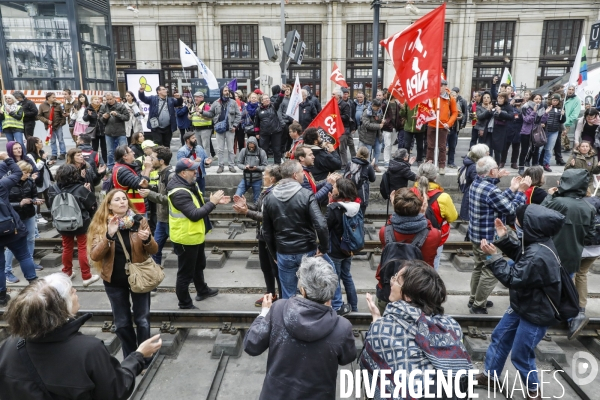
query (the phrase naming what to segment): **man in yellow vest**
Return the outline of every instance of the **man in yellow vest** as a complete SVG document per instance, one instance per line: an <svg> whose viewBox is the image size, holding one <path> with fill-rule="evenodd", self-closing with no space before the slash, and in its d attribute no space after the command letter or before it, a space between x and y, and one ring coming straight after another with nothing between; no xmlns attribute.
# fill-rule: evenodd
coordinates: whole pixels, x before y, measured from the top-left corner
<svg viewBox="0 0 600 400"><path fill-rule="evenodd" d="M6 134L7 141L18 141L24 150L26 148L24 140L24 123L23 121L24 113L21 106L17 102L14 96L8 93L5 97L5 104L0 107L0 121L2 121L2 133Z"/></svg>
<svg viewBox="0 0 600 400"><path fill-rule="evenodd" d="M176 163L175 174L167 185L169 208L169 235L173 244L174 252L178 258L178 269L176 283L176 293L180 309L196 309L189 293L189 285L193 281L197 292L196 301L200 301L218 294L218 290L209 288L204 279L204 270L206 266L205 247L205 234L211 230L212 226L208 216L215 208L217 204L226 204L230 202L230 196L224 196L224 192L220 190L210 195L209 202L205 202L196 182L196 171L200 166L200 162L195 162L188 158L183 158Z"/></svg>
<svg viewBox="0 0 600 400"><path fill-rule="evenodd" d="M210 148L210 142L213 129L213 123L211 118L204 117L202 114L203 111L210 111L211 104L204 101L204 92L199 91L194 94L194 105L190 109L189 118L194 128L197 141L207 152Z"/></svg>

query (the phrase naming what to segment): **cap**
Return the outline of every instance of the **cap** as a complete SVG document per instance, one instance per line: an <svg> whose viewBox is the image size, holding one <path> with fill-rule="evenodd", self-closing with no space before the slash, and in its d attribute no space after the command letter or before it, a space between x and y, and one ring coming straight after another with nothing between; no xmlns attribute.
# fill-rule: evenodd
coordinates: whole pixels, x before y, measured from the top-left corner
<svg viewBox="0 0 600 400"><path fill-rule="evenodd" d="M195 162L192 160L188 158L183 158L177 162L175 169L175 172L178 173L185 170L196 170L200 167L201 163L201 161Z"/></svg>
<svg viewBox="0 0 600 400"><path fill-rule="evenodd" d="M441 85L448 85L448 84L447 80L443 79L441 81Z"/></svg>
<svg viewBox="0 0 600 400"><path fill-rule="evenodd" d="M261 95L264 93L259 89L255 89L254 92L256 94Z"/></svg>
<svg viewBox="0 0 600 400"><path fill-rule="evenodd" d="M559 100L560 102L561 98L560 94L556 93L554 94L553 94L551 98L552 100L555 99Z"/></svg>
<svg viewBox="0 0 600 400"><path fill-rule="evenodd" d="M184 142L191 137L192 137L196 134L192 131L190 132L186 132L183 137Z"/></svg>
<svg viewBox="0 0 600 400"><path fill-rule="evenodd" d="M203 92L202 91L198 91L194 93L194 97L203 97L205 96Z"/></svg>
<svg viewBox="0 0 600 400"><path fill-rule="evenodd" d="M144 140L141 145L142 149L157 147L157 145L151 140Z"/></svg>
<svg viewBox="0 0 600 400"><path fill-rule="evenodd" d="M345 88L341 88L342 93L349 93L349 89L344 87Z"/></svg>
<svg viewBox="0 0 600 400"><path fill-rule="evenodd" d="M457 93L461 92L460 91L459 87L456 87L452 88L452 92L453 91Z"/></svg>

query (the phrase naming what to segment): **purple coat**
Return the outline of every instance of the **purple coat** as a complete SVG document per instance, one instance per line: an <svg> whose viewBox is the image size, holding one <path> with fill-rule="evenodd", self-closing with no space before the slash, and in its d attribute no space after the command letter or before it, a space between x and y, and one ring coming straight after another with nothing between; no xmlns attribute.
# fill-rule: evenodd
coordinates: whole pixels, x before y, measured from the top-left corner
<svg viewBox="0 0 600 400"><path fill-rule="evenodd" d="M536 124L546 123L549 115L545 113L545 109L540 105L540 108L535 112L531 106L526 107L522 107L523 123L520 133L522 135L530 135L533 129Z"/></svg>

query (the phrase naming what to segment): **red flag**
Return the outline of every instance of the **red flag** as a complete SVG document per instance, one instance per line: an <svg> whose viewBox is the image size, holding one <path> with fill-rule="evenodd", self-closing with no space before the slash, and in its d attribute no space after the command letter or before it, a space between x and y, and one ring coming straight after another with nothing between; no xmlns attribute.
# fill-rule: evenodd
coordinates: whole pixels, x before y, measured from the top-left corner
<svg viewBox="0 0 600 400"><path fill-rule="evenodd" d="M310 124L308 127L312 127L317 129L320 137L324 142L332 144L335 150L339 145L339 139L344 132L344 127L341 118L338 103L334 96L332 97L321 111Z"/></svg>
<svg viewBox="0 0 600 400"><path fill-rule="evenodd" d="M436 115L433 107L433 103L429 98L427 101L422 103L418 104L418 108L416 122L416 128L419 129L425 124L430 121L436 119Z"/></svg>
<svg viewBox="0 0 600 400"><path fill-rule="evenodd" d="M331 80L337 84L342 87L348 88L349 86L346 82L339 68L335 62L334 62L331 75L330 76L330 80Z"/></svg>
<svg viewBox="0 0 600 400"><path fill-rule="evenodd" d="M388 92L392 94L401 104L404 104L406 100L404 94L404 93L397 75L395 75L394 79L391 83L388 88Z"/></svg>
<svg viewBox="0 0 600 400"><path fill-rule="evenodd" d="M442 60L444 27L446 3L427 14L402 31L380 42L386 49L390 55L406 99L410 107L414 107L418 104L431 98L438 97L440 92L440 79L442 71Z"/></svg>

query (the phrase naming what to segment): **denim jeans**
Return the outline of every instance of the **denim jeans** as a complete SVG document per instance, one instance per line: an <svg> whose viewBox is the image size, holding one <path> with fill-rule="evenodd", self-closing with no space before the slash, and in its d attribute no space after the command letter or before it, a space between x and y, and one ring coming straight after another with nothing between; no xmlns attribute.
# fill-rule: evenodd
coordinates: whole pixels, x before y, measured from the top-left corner
<svg viewBox="0 0 600 400"><path fill-rule="evenodd" d="M162 262L162 251L164 247L169 236L169 223L165 222L158 221L155 229L154 238L158 245L158 250L152 257L155 262L162 265L161 260Z"/></svg>
<svg viewBox="0 0 600 400"><path fill-rule="evenodd" d="M66 154L67 151L66 148L63 137L63 130L64 126L63 126L56 129L53 129L51 138L50 143L52 156L57 156L58 154L56 142L58 140L59 144L60 154ZM68 130L68 126L67 124L67 128Z"/></svg>
<svg viewBox="0 0 600 400"><path fill-rule="evenodd" d="M282 290L282 298L287 299L295 296L297 292L298 280L296 274L300 266L303 256L313 257L316 251L312 251L307 253L293 254L285 254L277 253L277 263ZM341 293L341 289L339 283L332 301L332 308L337 311L343 304ZM335 272L335 267L328 255L324 254L323 257L332 267Z"/></svg>
<svg viewBox="0 0 600 400"><path fill-rule="evenodd" d="M443 245L442 245L438 247L436 255L434 259L434 268L437 272L439 270L439 266L443 249Z"/></svg>
<svg viewBox="0 0 600 400"><path fill-rule="evenodd" d="M336 269L336 272L343 283L346 293L347 300L348 304L352 307L352 311L357 312L358 310L358 299L354 282L350 271L351 267L352 258L350 257L343 259L339 259L331 257L331 259ZM338 283L339 286L339 280Z"/></svg>
<svg viewBox="0 0 600 400"><path fill-rule="evenodd" d="M115 163L114 154L115 149L119 146L123 145L127 145L127 140L126 136L115 136L117 137L109 136L105 136L106 143L108 156L107 157L107 168L112 170Z"/></svg>
<svg viewBox="0 0 600 400"><path fill-rule="evenodd" d="M376 166L379 161L379 159L381 151L381 146L382 144L379 137L376 137L374 144L375 145L369 145L362 142L359 142L359 147L363 147L362 146L366 147L369 151L369 161L372 161L371 152L374 148L374 154L375 162Z"/></svg>
<svg viewBox="0 0 600 400"><path fill-rule="evenodd" d="M262 184L262 180L256 179L250 183L250 179L247 179L243 176L237 188L235 195L242 196L251 188L253 189L253 199L254 203L257 203L261 190Z"/></svg>
<svg viewBox="0 0 600 400"><path fill-rule="evenodd" d="M558 131L554 132L548 132L547 135L547 144L544 146L542 151L544 152L543 157L543 165L549 165L552 155L553 150L558 137L559 133Z"/></svg>
<svg viewBox="0 0 600 400"><path fill-rule="evenodd" d="M132 293L129 288L105 286L105 291L111 304L116 331L115 333L120 340L122 345L123 357L126 358L130 353L134 352L141 343L150 338L150 325L149 321L151 300L150 292L146 293ZM135 321L136 329L132 328Z"/></svg>
<svg viewBox="0 0 600 400"><path fill-rule="evenodd" d="M19 262L25 278L30 281L37 279L35 268L32 257L27 246L27 241L20 238L21 239L14 240L0 247L0 291L6 290L5 262L4 251L5 248L9 248Z"/></svg>
<svg viewBox="0 0 600 400"><path fill-rule="evenodd" d="M37 226L36 216L23 220L22 221L26 227L28 232L26 241L28 250L33 258L33 254L35 245L35 238ZM5 251L5 273L12 272L12 263L14 258L13 254L10 249L7 248Z"/></svg>
<svg viewBox="0 0 600 400"><path fill-rule="evenodd" d="M11 132L5 132L5 134L7 141L15 141L20 143L22 147L23 151L23 155L25 155L26 151L26 146L24 142L24 136L23 132L15 132L9 133Z"/></svg>
<svg viewBox="0 0 600 400"><path fill-rule="evenodd" d="M197 173L196 180L197 183L199 188L202 193L202 194L206 199L206 192L205 194L206 186L205 177L201 176L201 174L199 173Z"/></svg>
<svg viewBox="0 0 600 400"><path fill-rule="evenodd" d="M456 128L452 128L449 132L447 137L448 151L448 165L455 165L454 159L455 157L455 152L457 144L458 136L458 132Z"/></svg>
<svg viewBox="0 0 600 400"><path fill-rule="evenodd" d="M544 336L547 330L547 327L535 325L522 318L509 307L491 335L491 343L487 351L485 359L485 373L493 378L494 371L499 378L509 353L512 351L511 356L511 360L513 364L518 371L524 384L526 384L530 391L535 391L539 386L537 370L535 359L535 348Z"/></svg>

